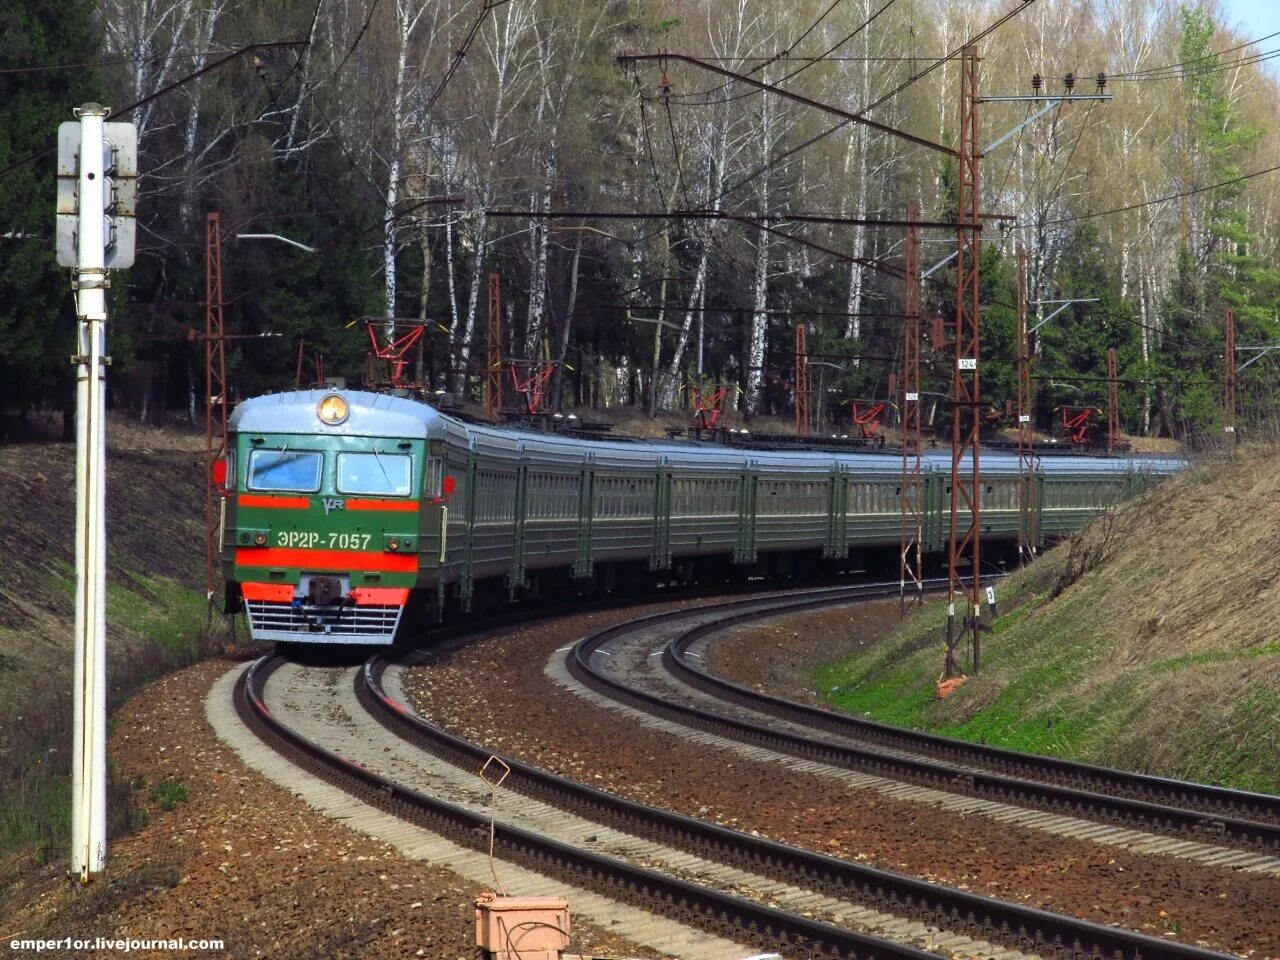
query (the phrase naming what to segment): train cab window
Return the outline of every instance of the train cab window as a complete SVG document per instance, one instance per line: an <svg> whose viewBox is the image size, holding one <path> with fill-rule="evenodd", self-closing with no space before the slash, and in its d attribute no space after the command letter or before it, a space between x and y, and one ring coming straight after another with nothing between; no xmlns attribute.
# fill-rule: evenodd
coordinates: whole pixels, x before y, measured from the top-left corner
<svg viewBox="0 0 1280 960"><path fill-rule="evenodd" d="M277 450L257 449L251 451L248 468L247 487L251 490L314 493L319 490L324 455L318 451L296 451L286 449Z"/></svg>
<svg viewBox="0 0 1280 960"><path fill-rule="evenodd" d="M409 496L412 488L411 470L412 458L408 454L369 453L340 453L337 458L336 488L338 493L404 497Z"/></svg>

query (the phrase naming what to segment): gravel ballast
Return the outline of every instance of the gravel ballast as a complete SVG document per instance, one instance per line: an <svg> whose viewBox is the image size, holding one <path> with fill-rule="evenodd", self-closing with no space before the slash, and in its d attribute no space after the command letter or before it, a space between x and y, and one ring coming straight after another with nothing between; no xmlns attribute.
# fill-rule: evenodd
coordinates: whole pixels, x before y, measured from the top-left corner
<svg viewBox="0 0 1280 960"><path fill-rule="evenodd" d="M1038 831L904 801L696 744L640 725L570 695L543 674L548 656L592 630L623 617L612 612L535 625L454 651L405 672L405 687L416 710L458 734L576 779L643 801L777 839L1001 898L1256 957L1280 956L1280 880L1053 837ZM740 662L753 662L746 638L733 651ZM765 664L769 651L757 650L756 663ZM752 685L765 683L768 674L757 672ZM778 635L756 630L741 634L769 637ZM848 611L828 611L829 616L849 618Z"/></svg>
<svg viewBox="0 0 1280 960"><path fill-rule="evenodd" d="M0 932L12 937L103 937L145 939L222 939L226 949L198 956L303 960L315 958L427 958L431 960L470 960L474 955L473 900L483 889L450 872L401 856L393 848L318 814L299 799L247 769L231 749L219 741L204 716L204 699L210 685L232 665L226 660L203 663L150 684L119 711L108 746L112 764L134 784L134 796L148 808L150 823L112 845L107 876L82 891L61 878L64 863L29 868L12 861L1 864ZM655 956L587 924L574 924L583 948L612 956ZM71 952L44 951L40 957L80 956ZM170 798L174 808L166 811L153 796Z"/></svg>

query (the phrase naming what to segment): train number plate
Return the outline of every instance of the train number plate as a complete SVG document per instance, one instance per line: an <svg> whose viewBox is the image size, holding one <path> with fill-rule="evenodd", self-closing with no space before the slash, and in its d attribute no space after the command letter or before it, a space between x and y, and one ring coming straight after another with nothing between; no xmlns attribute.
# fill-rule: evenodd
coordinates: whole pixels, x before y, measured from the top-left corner
<svg viewBox="0 0 1280 960"><path fill-rule="evenodd" d="M275 545L280 547L310 549L321 548L344 550L368 550L373 536L367 533L341 533L333 532L325 534L317 531L278 531L275 535Z"/></svg>

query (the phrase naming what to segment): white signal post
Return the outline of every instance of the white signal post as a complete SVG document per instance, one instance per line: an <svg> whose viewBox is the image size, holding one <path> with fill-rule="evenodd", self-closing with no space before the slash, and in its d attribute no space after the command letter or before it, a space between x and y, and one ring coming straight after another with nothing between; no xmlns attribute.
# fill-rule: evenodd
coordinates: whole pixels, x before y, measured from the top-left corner
<svg viewBox="0 0 1280 960"><path fill-rule="evenodd" d="M107 272L105 267L103 123L107 110L91 103L80 110L80 159L78 173L78 235L75 291L78 322L77 382L76 639L75 666L75 753L73 759L73 834L72 871L83 883L104 869L106 846L106 800L105 489L105 337Z"/></svg>
<svg viewBox="0 0 1280 960"><path fill-rule="evenodd" d="M72 780L73 794L71 874L84 883L104 870L106 854L106 548L105 513L106 294L108 265L127 266L133 261L132 184L135 162L133 128L127 124L105 124L108 109L92 102L77 110L78 123L65 122L59 132L58 262L73 267L77 319L77 421L76 586ZM126 181L123 199L106 175L116 173ZM120 145L109 143L103 133L108 125Z"/></svg>

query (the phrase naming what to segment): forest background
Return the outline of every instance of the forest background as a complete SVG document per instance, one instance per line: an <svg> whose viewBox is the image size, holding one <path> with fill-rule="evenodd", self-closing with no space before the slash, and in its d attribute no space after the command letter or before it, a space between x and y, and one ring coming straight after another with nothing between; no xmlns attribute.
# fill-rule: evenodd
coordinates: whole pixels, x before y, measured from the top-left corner
<svg viewBox="0 0 1280 960"><path fill-rule="evenodd" d="M1037 424L1046 429L1057 406L1104 401L1107 347L1118 348L1123 429L1134 434L1195 437L1219 426L1225 308L1233 307L1242 346L1280 340L1280 193L1276 185L1278 83L1264 64L1280 53L1280 35L1253 39L1228 30L1221 6L1149 0L557 0L10 0L0 12L0 413L55 409L69 404L74 318L67 275L53 259L53 158L21 161L52 146L57 125L89 99L132 110L141 143L137 265L112 277L112 403L149 418L174 409L195 420L203 392L203 346L206 213L221 213L227 332L229 357L233 399L293 385L299 347L323 354L325 373L359 381L368 340L360 317L427 320L414 371L428 391L475 398L483 388L489 272L502 275L506 358L555 363L552 406L685 408L693 385L730 384L742 413L791 413L794 325L806 323L817 418L839 423L851 399L888 399L901 339L903 230L808 221L803 218L901 219L913 201L926 221L954 218L956 166L947 156L675 60L620 66L619 52L685 53L840 108L948 145L958 141L959 61L940 61L977 37L982 95L1064 91L1070 73L1077 93L1096 93L1101 72L1112 101L1061 105L1025 127L982 160L981 210L1017 217L983 230L983 400L996 413L1015 395L1015 249L1026 249L1031 301L1090 299L1053 317L1035 337ZM1271 417L1280 355L1267 355L1240 373L1242 416ZM1039 110L1039 104L998 102L982 105L980 143L989 144ZM945 353L926 350L924 387L930 420L948 411L951 366ZM924 287L924 315L952 317L953 270L943 266ZM923 231L926 266L955 250L954 230ZM247 45L302 40L248 52L177 88L171 85ZM592 211L658 214L641 221L571 214ZM281 234L315 252L236 233ZM1033 302L1032 325L1055 308ZM689 210L733 216L688 219Z"/></svg>

